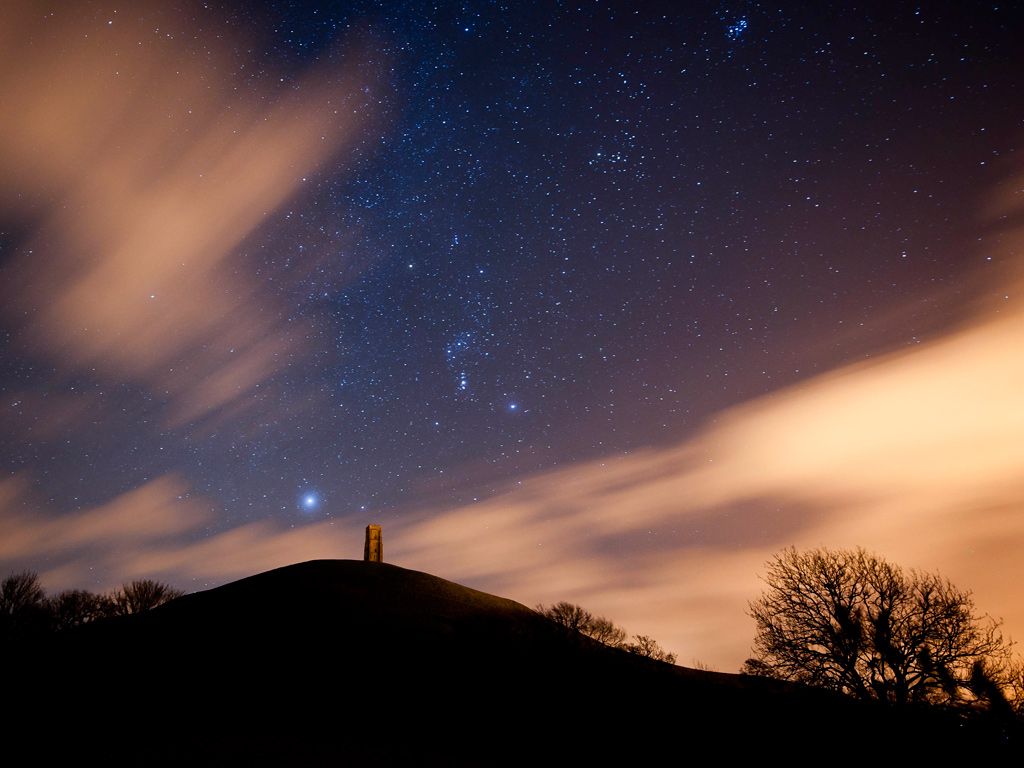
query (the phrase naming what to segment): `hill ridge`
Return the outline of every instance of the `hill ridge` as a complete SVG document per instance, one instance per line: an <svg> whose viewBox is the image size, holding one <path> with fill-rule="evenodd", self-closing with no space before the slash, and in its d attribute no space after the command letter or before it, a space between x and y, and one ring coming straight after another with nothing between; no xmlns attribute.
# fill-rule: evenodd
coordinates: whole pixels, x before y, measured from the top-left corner
<svg viewBox="0 0 1024 768"><path fill-rule="evenodd" d="M644 659L572 633L520 603L429 574L386 563L322 559L288 565L185 596L148 613L82 628L28 650L5 698L20 707L4 714L18 740L40 733L32 712L46 712L45 724L68 735L64 757L80 759L84 751L109 763L134 762L143 753L148 763L265 762L304 764L357 760L387 765L516 765L536 760L542 733L546 758L573 763L660 762L684 740L687 749L712 750L720 759L759 757L766 744L810 756L833 750L854 732L866 733L920 758L923 743L936 757L959 753L1005 755L997 739L935 713L889 711L822 691L748 677L686 669ZM90 740L117 722L121 741L105 750ZM190 727L154 730L154 724L181 723L183 715Z"/></svg>

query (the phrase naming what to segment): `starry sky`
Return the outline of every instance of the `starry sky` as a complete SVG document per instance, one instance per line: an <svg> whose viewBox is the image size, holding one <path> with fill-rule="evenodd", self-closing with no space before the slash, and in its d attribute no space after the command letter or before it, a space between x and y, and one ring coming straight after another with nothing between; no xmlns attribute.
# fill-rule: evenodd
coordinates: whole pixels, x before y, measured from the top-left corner
<svg viewBox="0 0 1024 768"><path fill-rule="evenodd" d="M766 558L785 545L867 546L908 566L941 571L975 592L980 606L1024 634L1023 602L1007 583L1024 537L1024 315L1019 297L1024 211L1021 9L1013 3L862 3L370 2L16 3L4 7L0 37L0 419L0 567L37 569L48 587L105 588L137 576L159 576L191 591L309 557L360 557L364 525L383 523L386 559L528 603L572 599L658 639L685 663L699 658L731 671L745 658L753 628L744 611Z"/></svg>

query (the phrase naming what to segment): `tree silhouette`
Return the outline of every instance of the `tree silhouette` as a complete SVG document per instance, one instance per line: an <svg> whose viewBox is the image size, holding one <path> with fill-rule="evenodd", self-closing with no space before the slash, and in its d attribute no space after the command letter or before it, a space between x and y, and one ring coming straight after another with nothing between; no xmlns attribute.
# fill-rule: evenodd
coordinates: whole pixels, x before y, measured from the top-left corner
<svg viewBox="0 0 1024 768"><path fill-rule="evenodd" d="M594 616L588 611L578 605L563 601L546 608L542 603L537 605L536 610L549 619L573 631L582 632L584 627L588 626Z"/></svg>
<svg viewBox="0 0 1024 768"><path fill-rule="evenodd" d="M611 620L595 615L583 631L584 634L606 645L613 647L621 647L625 641L626 633L624 629L615 625Z"/></svg>
<svg viewBox="0 0 1024 768"><path fill-rule="evenodd" d="M183 592L160 582L147 579L133 581L111 595L96 594L85 590L67 590L48 598L35 572L29 571L9 575L0 582L0 640L5 639L32 637L53 630L64 630L110 616L135 614L152 609L184 594Z"/></svg>
<svg viewBox="0 0 1024 768"><path fill-rule="evenodd" d="M0 583L0 638L10 638L35 634L46 631L49 625L49 615L47 609L44 590L39 582L37 574L31 571L24 571L7 577Z"/></svg>
<svg viewBox="0 0 1024 768"><path fill-rule="evenodd" d="M635 635L632 642L621 646L626 650L635 654L656 660L674 664L676 660L675 654L666 651L651 637L644 635Z"/></svg>
<svg viewBox="0 0 1024 768"><path fill-rule="evenodd" d="M570 630L592 638L608 646L622 649L634 654L673 664L677 661L675 654L666 651L651 637L644 635L635 635L632 642L626 642L626 631L607 618L595 615L579 605L563 601L548 607L541 604L535 609L544 616Z"/></svg>
<svg viewBox="0 0 1024 768"><path fill-rule="evenodd" d="M135 614L150 610L181 596L183 592L163 583L148 579L133 581L125 585L117 592L112 597L114 615L126 615Z"/></svg>
<svg viewBox="0 0 1024 768"><path fill-rule="evenodd" d="M592 638L606 645L614 647L622 647L626 637L626 632L608 619L600 616L596 616L580 606L563 601L548 607L537 605L537 611L553 621L571 630Z"/></svg>
<svg viewBox="0 0 1024 768"><path fill-rule="evenodd" d="M776 555L767 565L767 591L749 607L756 624L755 657L745 664L743 672L772 676L837 690L862 699L879 699L896 705L921 702L952 704L991 698L992 686L1000 687L1009 682L1010 644L1002 638L999 621L976 615L970 593L959 589L937 574L906 571L858 548L854 551L817 549L801 553L791 548Z"/></svg>
<svg viewBox="0 0 1024 768"><path fill-rule="evenodd" d="M0 613L8 616L12 616L43 606L45 599L45 591L39 582L38 575L31 571L24 571L7 577L0 583Z"/></svg>
<svg viewBox="0 0 1024 768"><path fill-rule="evenodd" d="M1024 719L1024 660L1017 659L1010 667L1008 674L1008 683L1006 686L1006 691L1007 699L1017 716Z"/></svg>
<svg viewBox="0 0 1024 768"><path fill-rule="evenodd" d="M109 596L96 594L85 590L66 590L48 599L48 606L52 619L54 628L58 630L64 630L100 619L114 614L114 607L113 600Z"/></svg>

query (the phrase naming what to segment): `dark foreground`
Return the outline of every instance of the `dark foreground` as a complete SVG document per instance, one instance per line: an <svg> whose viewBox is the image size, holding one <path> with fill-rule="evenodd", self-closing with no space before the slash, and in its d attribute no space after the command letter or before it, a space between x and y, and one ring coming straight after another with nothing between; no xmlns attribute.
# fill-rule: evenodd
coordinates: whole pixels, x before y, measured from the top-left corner
<svg viewBox="0 0 1024 768"><path fill-rule="evenodd" d="M8 648L1 737L10 765L100 760L110 764L222 764L544 765L679 764L692 761L754 759L794 764L919 764L926 759L1020 759L1020 739L1007 725L984 719L967 722L941 712L895 712L816 691L747 677L691 670L642 659L567 633L522 605L411 570L359 561L315 561L283 568L179 599L148 614L93 625L28 648Z"/></svg>

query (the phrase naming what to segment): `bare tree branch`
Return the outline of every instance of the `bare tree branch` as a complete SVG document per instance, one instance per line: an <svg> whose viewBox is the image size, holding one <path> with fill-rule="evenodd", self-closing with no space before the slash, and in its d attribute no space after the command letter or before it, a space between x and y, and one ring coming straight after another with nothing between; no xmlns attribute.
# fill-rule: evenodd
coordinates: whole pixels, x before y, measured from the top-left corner
<svg viewBox="0 0 1024 768"><path fill-rule="evenodd" d="M791 548L776 555L767 565L766 592L750 604L750 614L756 623L755 656L744 665L744 671L831 688L859 698L880 700L895 704L923 702L948 704L993 701L991 690L1007 686L1010 680L1010 643L1004 640L997 620L975 614L971 593L959 589L937 574L906 571L860 549L850 551L810 550L803 553Z"/></svg>

